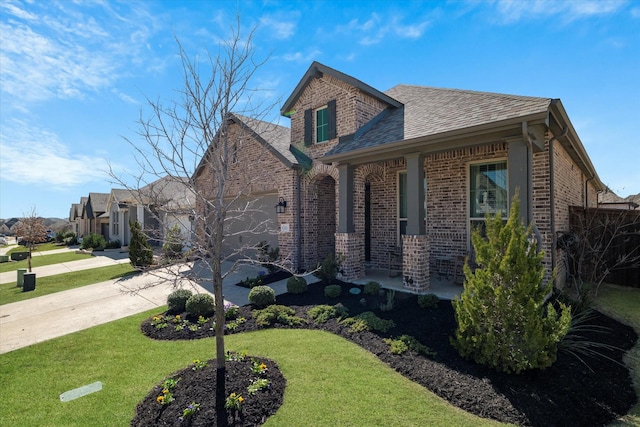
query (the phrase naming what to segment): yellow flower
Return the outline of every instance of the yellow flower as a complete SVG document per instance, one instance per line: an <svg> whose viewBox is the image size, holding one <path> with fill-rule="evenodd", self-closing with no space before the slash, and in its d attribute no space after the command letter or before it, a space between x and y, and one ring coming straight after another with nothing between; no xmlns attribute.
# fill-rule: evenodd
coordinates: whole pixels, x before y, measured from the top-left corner
<svg viewBox="0 0 640 427"><path fill-rule="evenodd" d="M169 392L169 390L167 389L163 389L163 393L166 394L170 393Z"/></svg>
<svg viewBox="0 0 640 427"><path fill-rule="evenodd" d="M181 317L180 315L176 315L175 317L178 321Z"/></svg>
<svg viewBox="0 0 640 427"><path fill-rule="evenodd" d="M155 322L156 322L160 320L161 319L157 316L155 316L151 319Z"/></svg>
<svg viewBox="0 0 640 427"><path fill-rule="evenodd" d="M266 364L263 363L259 366L260 370L264 370L268 368L267 367Z"/></svg>
<svg viewBox="0 0 640 427"><path fill-rule="evenodd" d="M165 396L161 395L156 398L157 402L162 404L164 401L164 397Z"/></svg>
<svg viewBox="0 0 640 427"><path fill-rule="evenodd" d="M244 400L245 399L241 396L240 397L239 395L238 400L241 404Z"/></svg>
<svg viewBox="0 0 640 427"><path fill-rule="evenodd" d="M195 364L199 364L200 362L200 360L199 359L195 359L193 363Z"/></svg>

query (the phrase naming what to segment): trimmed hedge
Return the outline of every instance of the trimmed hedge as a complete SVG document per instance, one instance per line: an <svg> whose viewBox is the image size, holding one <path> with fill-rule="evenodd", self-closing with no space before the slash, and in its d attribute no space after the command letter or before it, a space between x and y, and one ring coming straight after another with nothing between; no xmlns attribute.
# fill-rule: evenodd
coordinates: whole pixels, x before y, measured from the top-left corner
<svg viewBox="0 0 640 427"><path fill-rule="evenodd" d="M204 294L196 294L191 296L187 301L185 305L185 308L188 313L196 317L202 316L207 317L211 316L215 310L213 297L211 295L202 293Z"/></svg>
<svg viewBox="0 0 640 427"><path fill-rule="evenodd" d="M168 312L175 313L183 313L186 309L186 304L189 299L193 294L190 290L184 289L179 289L172 292L168 295L167 300Z"/></svg>
<svg viewBox="0 0 640 427"><path fill-rule="evenodd" d="M249 302L253 305L257 307L265 307L275 303L275 291L271 287L263 285L259 285L261 286L256 286L251 289L248 296Z"/></svg>

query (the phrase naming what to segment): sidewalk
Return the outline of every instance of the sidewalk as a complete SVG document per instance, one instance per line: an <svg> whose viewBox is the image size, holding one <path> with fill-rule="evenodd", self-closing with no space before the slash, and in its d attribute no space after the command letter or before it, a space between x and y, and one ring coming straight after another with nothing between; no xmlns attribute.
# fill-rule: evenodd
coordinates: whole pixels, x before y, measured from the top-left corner
<svg viewBox="0 0 640 427"><path fill-rule="evenodd" d="M167 296L175 289L170 278L162 279L162 269L160 272L148 273L99 283L0 306L0 354L132 315L166 305ZM234 285L247 277L256 277L261 268L253 265L242 265L223 280L224 300L239 305L247 305L249 289ZM185 279L187 274L196 274L202 287L195 282L190 282L195 288L212 294L213 288L210 274L201 261L184 267ZM277 295L286 292L286 279L269 285L275 290ZM79 263L85 263L94 269L97 256L87 260L72 262L74 268L83 269ZM69 266L51 266L50 273L58 267L63 274ZM229 271L232 263L223 263L223 271ZM310 283L318 280L313 277L306 279Z"/></svg>
<svg viewBox="0 0 640 427"><path fill-rule="evenodd" d="M108 266L124 263L129 263L128 253L122 253L118 251L98 251L90 258L81 260L55 264L32 268L32 272L39 278L54 275ZM0 273L0 284L17 282L17 271L9 271L11 272ZM77 249L66 249L54 250L45 252L33 253L34 256L44 256L59 253L74 251Z"/></svg>

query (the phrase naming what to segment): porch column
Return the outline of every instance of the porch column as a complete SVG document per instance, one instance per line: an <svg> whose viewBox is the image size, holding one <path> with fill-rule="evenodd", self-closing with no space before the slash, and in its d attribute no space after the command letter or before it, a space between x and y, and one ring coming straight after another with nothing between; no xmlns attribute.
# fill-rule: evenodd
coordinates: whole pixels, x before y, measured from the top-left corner
<svg viewBox="0 0 640 427"><path fill-rule="evenodd" d="M522 140L509 142L508 165L508 182L509 200L511 200L518 189L520 202L520 218L527 227L531 218L530 205L529 201L531 197L531 161L532 157L528 144Z"/></svg>
<svg viewBox="0 0 640 427"><path fill-rule="evenodd" d="M355 229L353 217L353 205L354 177L353 167L348 164L342 164L338 166L339 176L339 195L338 220L337 233L353 233Z"/></svg>
<svg viewBox="0 0 640 427"><path fill-rule="evenodd" d="M403 270L403 284L406 289L420 293L429 289L429 242L426 234L425 219L425 205L424 182L425 178L424 167L424 155L420 153L416 153L405 156L407 168L407 226L406 235L402 236Z"/></svg>
<svg viewBox="0 0 640 427"><path fill-rule="evenodd" d="M425 197L423 185L425 177L424 168L424 156L420 152L405 156L407 167L407 229L406 231L408 235L425 235L424 206Z"/></svg>
<svg viewBox="0 0 640 427"><path fill-rule="evenodd" d="M341 258L342 280L351 280L364 276L364 241L363 236L355 232L354 211L354 171L353 166L346 164L342 164L338 166L339 177L338 190L338 220L337 231L335 237L335 248L336 256Z"/></svg>

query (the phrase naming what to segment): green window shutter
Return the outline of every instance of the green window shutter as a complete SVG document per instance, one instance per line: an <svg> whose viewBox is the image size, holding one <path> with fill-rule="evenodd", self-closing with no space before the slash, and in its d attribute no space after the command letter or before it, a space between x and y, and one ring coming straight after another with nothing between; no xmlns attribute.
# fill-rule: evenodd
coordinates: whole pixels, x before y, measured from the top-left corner
<svg viewBox="0 0 640 427"><path fill-rule="evenodd" d="M313 134L313 124L312 115L313 113L311 109L307 109L304 113L304 142L305 146L309 146L312 144Z"/></svg>
<svg viewBox="0 0 640 427"><path fill-rule="evenodd" d="M332 139L336 138L337 133L336 126L336 100L332 100L327 103L328 113L328 139Z"/></svg>

